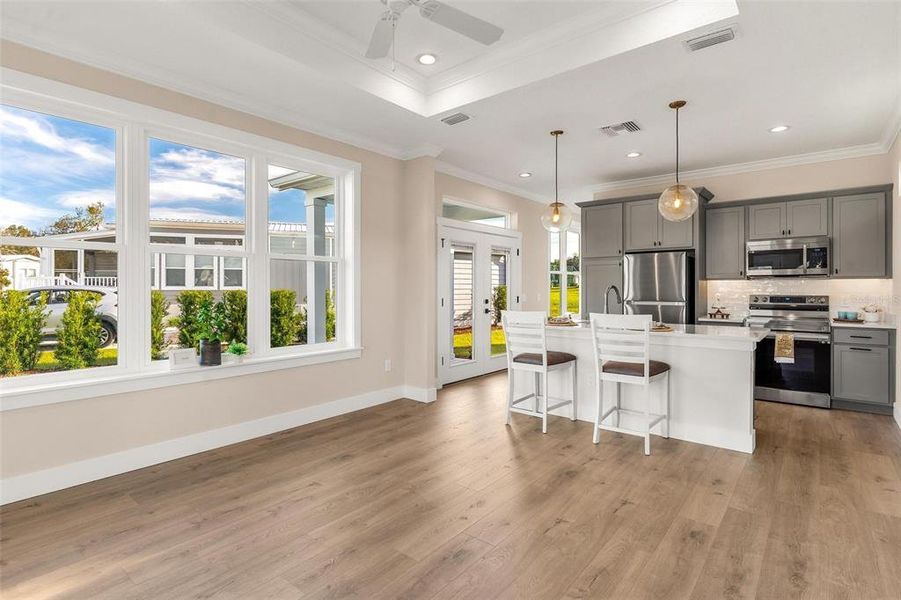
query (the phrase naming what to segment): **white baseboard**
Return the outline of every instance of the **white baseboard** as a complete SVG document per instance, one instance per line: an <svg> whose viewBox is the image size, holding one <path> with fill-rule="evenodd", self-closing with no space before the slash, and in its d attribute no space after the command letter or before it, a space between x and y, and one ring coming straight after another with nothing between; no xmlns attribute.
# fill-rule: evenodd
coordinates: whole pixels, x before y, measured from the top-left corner
<svg viewBox="0 0 901 600"><path fill-rule="evenodd" d="M436 388L425 388L410 386L403 386L403 397L425 403L430 403L435 401L437 397L437 392Z"/></svg>
<svg viewBox="0 0 901 600"><path fill-rule="evenodd" d="M408 386L397 386L328 402L289 412L283 413L115 453L8 478L0 481L0 504L6 504L168 461L344 414L406 397L426 402L412 395ZM427 389L411 388L422 397L427 397Z"/></svg>

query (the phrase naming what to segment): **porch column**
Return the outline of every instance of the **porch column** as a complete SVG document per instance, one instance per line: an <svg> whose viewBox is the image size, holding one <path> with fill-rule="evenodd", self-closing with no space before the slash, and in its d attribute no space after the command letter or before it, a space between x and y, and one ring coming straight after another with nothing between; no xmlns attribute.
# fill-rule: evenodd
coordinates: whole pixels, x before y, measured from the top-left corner
<svg viewBox="0 0 901 600"><path fill-rule="evenodd" d="M307 298L307 343L321 343L326 341L326 314L325 291L328 287L328 282L329 263L321 262L307 263L306 284ZM326 256L325 211L328 202L327 198L313 198L308 196L305 203L307 231L306 235L307 255Z"/></svg>

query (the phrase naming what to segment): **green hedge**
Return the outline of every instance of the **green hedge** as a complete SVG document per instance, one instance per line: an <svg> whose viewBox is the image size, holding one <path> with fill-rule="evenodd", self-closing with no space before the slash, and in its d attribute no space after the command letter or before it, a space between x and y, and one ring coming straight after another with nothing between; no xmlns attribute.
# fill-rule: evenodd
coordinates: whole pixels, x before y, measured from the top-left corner
<svg viewBox="0 0 901 600"><path fill-rule="evenodd" d="M305 319L302 320L296 306L296 291L284 289L271 290L270 297L270 343L272 347L282 347L297 343L302 333L305 342Z"/></svg>
<svg viewBox="0 0 901 600"><path fill-rule="evenodd" d="M42 329L46 324L47 317L46 306L46 295L42 294L36 304L30 305L27 292L12 290L0 291L0 375L14 375L23 371L31 371L38 361Z"/></svg>
<svg viewBox="0 0 901 600"><path fill-rule="evenodd" d="M179 342L182 347L189 348L198 348L203 325L199 322L199 312L203 305L215 301L212 291L188 290L179 293L176 297L176 302L179 308L179 315L174 321L179 330Z"/></svg>
<svg viewBox="0 0 901 600"><path fill-rule="evenodd" d="M63 369L79 369L94 366L99 358L101 328L101 321L96 312L97 302L97 294L90 292L74 291L69 293L67 306L62 316L60 324L57 329L57 345L55 351L55 358Z"/></svg>
<svg viewBox="0 0 901 600"><path fill-rule="evenodd" d="M225 332L225 341L229 343L236 342L247 344L247 294L245 290L230 290L223 293L222 303L224 308L227 324Z"/></svg>
<svg viewBox="0 0 901 600"><path fill-rule="evenodd" d="M165 335L165 320L170 307L170 303L166 298L164 293L158 290L151 290L151 321L150 325L151 343L151 355L154 360L162 359L166 357L165 348L166 350Z"/></svg>

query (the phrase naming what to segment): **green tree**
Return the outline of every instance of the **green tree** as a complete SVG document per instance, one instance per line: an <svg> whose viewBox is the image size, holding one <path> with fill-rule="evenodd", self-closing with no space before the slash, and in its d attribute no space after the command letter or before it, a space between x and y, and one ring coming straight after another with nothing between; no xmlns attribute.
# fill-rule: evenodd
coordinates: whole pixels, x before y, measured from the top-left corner
<svg viewBox="0 0 901 600"><path fill-rule="evenodd" d="M176 297L176 302L179 308L179 316L174 319L174 323L179 329L179 344L185 348L198 348L201 330L201 324L199 320L199 311L204 302L213 302L213 295L211 291L205 290L186 290L179 293Z"/></svg>
<svg viewBox="0 0 901 600"><path fill-rule="evenodd" d="M104 206L102 202L97 202L84 207L80 207L76 209L74 214L68 214L59 218L44 231L44 235L50 235L94 231L100 229L104 223L103 212Z"/></svg>
<svg viewBox="0 0 901 600"><path fill-rule="evenodd" d="M35 232L22 225L12 224L0 230L0 236L29 238L27 237L35 237ZM35 256L39 256L39 249L35 247L20 246L4 245L0 245L0 255L5 254L18 254Z"/></svg>
<svg viewBox="0 0 901 600"><path fill-rule="evenodd" d="M223 303L227 322L226 329L224 333L225 341L231 344L232 342L247 343L247 294L245 290L229 290L223 293L222 303Z"/></svg>
<svg viewBox="0 0 901 600"><path fill-rule="evenodd" d="M98 360L100 352L101 321L96 312L97 293L73 291L69 293L67 305L57 329L57 346L55 350L55 358L63 369L79 369L94 366Z"/></svg>
<svg viewBox="0 0 901 600"><path fill-rule="evenodd" d="M9 272L7 269L0 267L0 290L4 289L10 286L12 282L9 276Z"/></svg>
<svg viewBox="0 0 901 600"><path fill-rule="evenodd" d="M336 309L331 290L325 289L325 296L326 320L326 341L333 341L336 336Z"/></svg>
<svg viewBox="0 0 901 600"><path fill-rule="evenodd" d="M158 290L152 290L150 311L151 321L150 325L151 343L151 355L154 360L162 359L166 357L165 351L166 347L165 338L165 323L171 303L169 302L164 293Z"/></svg>
<svg viewBox="0 0 901 600"><path fill-rule="evenodd" d="M275 347L281 347L290 345L297 342L300 336L302 327L306 321L301 318L296 306L296 291L285 289L277 289L270 292L270 346Z"/></svg>
<svg viewBox="0 0 901 600"><path fill-rule="evenodd" d="M0 375L12 375L33 369L38 360L42 330L47 321L46 294L41 294L32 302L26 292L13 290L0 291Z"/></svg>
<svg viewBox="0 0 901 600"><path fill-rule="evenodd" d="M500 324L502 311L507 310L507 285L497 285L492 292L492 325L496 326Z"/></svg>

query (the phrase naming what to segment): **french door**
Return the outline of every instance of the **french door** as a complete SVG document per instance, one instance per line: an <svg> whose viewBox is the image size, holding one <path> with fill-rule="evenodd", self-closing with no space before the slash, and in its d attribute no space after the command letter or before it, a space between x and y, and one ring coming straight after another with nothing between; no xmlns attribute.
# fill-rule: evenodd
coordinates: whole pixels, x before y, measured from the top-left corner
<svg viewBox="0 0 901 600"><path fill-rule="evenodd" d="M501 322L501 310L519 310L521 290L521 234L515 231L454 221L447 219L439 219L438 236L438 329L437 333L439 380L444 384L504 369L507 365L506 348Z"/></svg>

